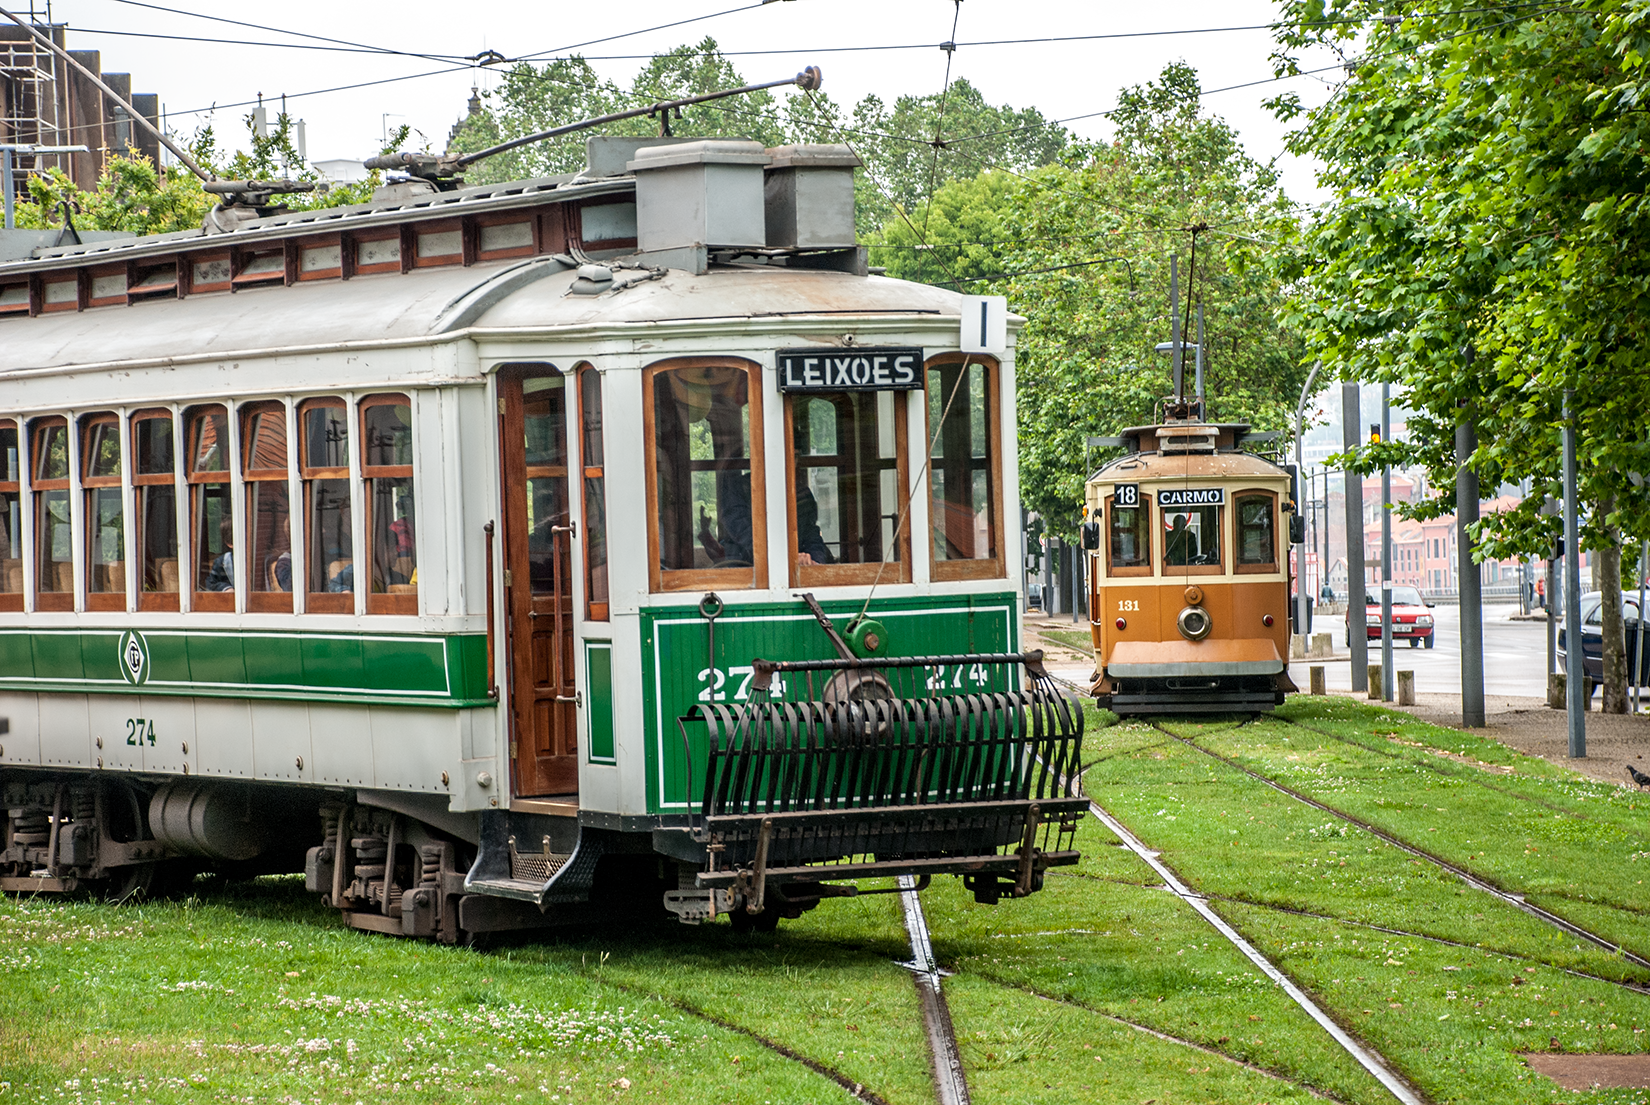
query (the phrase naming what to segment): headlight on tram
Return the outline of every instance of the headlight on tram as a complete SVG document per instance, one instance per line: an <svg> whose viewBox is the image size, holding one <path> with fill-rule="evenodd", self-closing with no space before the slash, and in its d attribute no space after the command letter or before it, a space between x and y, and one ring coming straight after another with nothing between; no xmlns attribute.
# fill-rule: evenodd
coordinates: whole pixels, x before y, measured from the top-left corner
<svg viewBox="0 0 1650 1105"><path fill-rule="evenodd" d="M1177 619L1177 629L1187 640L1198 641L1207 637L1212 629L1212 620L1208 612L1200 606L1187 606L1180 613Z"/></svg>

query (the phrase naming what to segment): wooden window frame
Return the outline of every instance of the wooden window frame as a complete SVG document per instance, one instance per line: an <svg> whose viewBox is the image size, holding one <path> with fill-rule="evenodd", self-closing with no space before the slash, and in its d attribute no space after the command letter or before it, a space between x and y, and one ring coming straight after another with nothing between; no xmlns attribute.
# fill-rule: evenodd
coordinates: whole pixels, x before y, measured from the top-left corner
<svg viewBox="0 0 1650 1105"><path fill-rule="evenodd" d="M86 294L86 307L125 306L128 301L127 291L124 287L118 295L98 297L94 293L94 283L99 278L120 275L130 279L129 266L123 262L119 264L94 266L87 271Z"/></svg>
<svg viewBox="0 0 1650 1105"><path fill-rule="evenodd" d="M1146 563L1142 564L1114 566L1112 562L1111 543L1113 512L1115 508L1115 491L1104 498L1104 521L1102 537L1106 578L1140 578L1153 576L1158 562L1156 532L1159 528L1156 524L1155 505L1150 494L1140 497L1135 508L1145 512Z"/></svg>
<svg viewBox="0 0 1650 1105"><path fill-rule="evenodd" d="M303 400L297 408L298 462L302 493L301 511L305 542L313 541L312 518L313 483L318 480L343 480L346 487L354 487L348 463L343 466L311 467L307 465L306 412L319 408L344 410L347 425L349 403L339 396L322 396ZM310 558L311 548L306 544L304 551L305 587L304 613L327 614L355 614L354 587L348 592L309 591L310 573L315 567ZM360 551L354 547L353 523L355 506L352 489L351 494L351 565L360 559Z"/></svg>
<svg viewBox="0 0 1650 1105"><path fill-rule="evenodd" d="M127 594L124 588L119 592L93 591L91 574L92 566L91 545L95 537L94 513L92 507L96 491L111 488L122 488L122 474L95 476L91 475L92 456L89 446L94 426L113 426L120 449L120 465L127 463L122 421L117 413L104 411L79 417L82 515L82 555L79 570L84 582L86 598L85 609L89 611L124 611L127 606ZM125 529L128 506L122 494L121 503L123 534ZM126 560L123 548L122 567L124 572Z"/></svg>
<svg viewBox="0 0 1650 1105"><path fill-rule="evenodd" d="M700 590L766 590L769 586L763 419L763 371L760 363L735 356L674 357L650 364L643 369L643 428L646 495L649 586L652 594ZM665 569L660 566L655 380L658 375L675 370L706 367L739 368L747 373L751 472L752 568Z"/></svg>
<svg viewBox="0 0 1650 1105"><path fill-rule="evenodd" d="M278 469L252 467L255 443L249 431L251 420L257 416L278 412L284 424L288 421L286 404L279 401L261 401L243 405L235 412L240 420L241 473L243 509L246 525L247 612L256 613L293 613L293 590L283 592L262 590L255 586L255 573L263 570L262 565L254 565L250 558L255 539L256 518L252 509L252 493L256 484L278 483L290 491L289 457L283 457L283 466ZM288 536L289 556L292 542L291 505L289 494ZM287 424L283 437L291 430Z"/></svg>
<svg viewBox="0 0 1650 1105"><path fill-rule="evenodd" d="M610 239L583 239L582 214L586 208L613 206L621 206L632 202L619 197L604 196L590 199L576 205L577 222L568 222L566 232L570 243L576 240L579 247L602 251L607 251L623 249L635 249L638 243L637 237Z"/></svg>
<svg viewBox="0 0 1650 1105"><path fill-rule="evenodd" d="M180 256L170 256L131 261L128 267L126 301L129 305L146 299L171 298L182 298L183 270L187 260ZM170 264L173 269L173 281L149 285L136 283L145 272L163 269Z"/></svg>
<svg viewBox="0 0 1650 1105"><path fill-rule="evenodd" d="M201 485L222 484L232 486L228 501L233 515L234 502L228 440L224 442L225 467L221 470L195 471L195 462L198 456L198 420L214 410L223 413L226 435L232 414L225 403L205 403L189 407L184 413L185 435L185 476L189 530L183 537L187 540L188 558L183 557L180 547L180 590L183 576L182 568L187 562L192 610L200 612L233 612L235 608L235 591L233 587L228 591L201 591L196 588L199 581L196 561L197 536L201 522L197 508L197 494L194 488Z"/></svg>
<svg viewBox="0 0 1650 1105"><path fill-rule="evenodd" d="M70 432L67 418L62 416L48 416L30 420L27 426L31 501L28 508L33 512L34 576L34 609L41 612L66 612L74 610L74 591L41 590L40 585L40 563L38 559L43 542L39 522L41 497L44 493L56 491L71 492L70 470L66 468L63 478L45 479L38 478L40 452L47 431L54 427L62 427L66 433ZM68 499L72 511L72 492ZM72 464L72 458L66 456L67 463ZM66 454L68 442L65 438Z"/></svg>
<svg viewBox="0 0 1650 1105"><path fill-rule="evenodd" d="M530 211L515 211L487 216L479 216L470 223L472 228L469 238L475 261L491 261L533 256L543 251L542 246L544 239L542 219ZM481 233L486 227L524 223L529 229L530 243L526 245L487 250L481 248Z"/></svg>
<svg viewBox="0 0 1650 1105"><path fill-rule="evenodd" d="M351 255L341 233L321 236L301 238L293 240L292 278L293 282L302 282L345 278L352 273ZM307 249L334 247L339 249L339 264L335 267L307 272L302 271L302 252Z"/></svg>
<svg viewBox="0 0 1650 1105"><path fill-rule="evenodd" d="M226 249L207 250L179 255L179 298L192 295L232 291L234 284L233 250ZM223 261L229 268L230 275L227 279L201 284L195 282L194 275L195 265L208 263Z"/></svg>
<svg viewBox="0 0 1650 1105"><path fill-rule="evenodd" d="M89 290L89 277L85 269L43 273L39 278L39 311L43 314L76 311L83 309L87 302ZM73 283L75 287L75 297L69 301L51 304L47 299L47 286L58 283Z"/></svg>
<svg viewBox="0 0 1650 1105"><path fill-rule="evenodd" d="M1171 578L1194 575L1207 575L1214 576L1230 574L1225 560L1216 564L1170 566L1166 562L1168 543L1166 534L1160 539L1154 535L1154 546L1158 555L1157 564L1161 578ZM1228 554L1225 545L1226 530L1225 513L1232 504L1228 495L1228 502L1221 504L1201 504L1197 507L1185 508L1176 511L1211 508L1216 512L1216 542L1223 558ZM1154 502L1154 517L1157 522L1156 529L1162 529L1163 508Z"/></svg>
<svg viewBox="0 0 1650 1105"><path fill-rule="evenodd" d="M942 559L937 556L932 536L933 521L928 522L931 579L937 582L964 581L1006 578L1003 538L1002 436L1001 423L1003 400L1001 394L1001 365L995 358L978 354L946 353L928 359L923 366L922 410L921 419L925 449L931 454L933 428L929 423L929 372L949 364L982 364L986 371L986 394L988 398L987 436L990 448L989 467L993 513L992 517L994 557L978 559ZM933 465L931 460L926 466L924 493L931 513L933 502ZM942 405L947 397L941 396Z"/></svg>
<svg viewBox="0 0 1650 1105"><path fill-rule="evenodd" d="M904 522L895 538L899 558L894 564L897 573L889 575L886 562L802 566L798 562L798 541L795 491L797 478L794 429L794 400L820 397L818 393L796 393L782 395L785 456L788 576L790 586L842 586L871 585L880 581L892 584L911 582L910 512L904 509L910 491L908 469L908 392L895 390L892 416L895 442L896 502Z"/></svg>
<svg viewBox="0 0 1650 1105"><path fill-rule="evenodd" d="M428 221L412 224L413 255L411 264L413 268L441 267L468 264L474 252L472 242L474 232L468 229L466 220L454 218ZM421 235L458 232L460 246L457 252L424 257L418 253L418 240Z"/></svg>
<svg viewBox="0 0 1650 1105"><path fill-rule="evenodd" d="M27 548L23 545L21 529L21 514L30 505L22 500L22 473L26 467L29 459L27 442L23 436L23 428L17 419L0 417L0 430L10 429L18 435L18 481L6 480L4 468L0 468L0 494L10 494L17 497L19 508L19 531L17 535L17 545L11 549L11 559L17 559L20 567L27 562ZM0 612L21 612L24 606L24 590L21 585L17 592L0 591Z"/></svg>
<svg viewBox="0 0 1650 1105"><path fill-rule="evenodd" d="M605 431L607 407L601 372L587 362L580 362L572 373L577 394L578 424L577 442L579 465L578 493L585 528L584 559L584 583L587 621L609 622L610 618L610 604L612 582L610 533L604 532L604 553L607 558L609 602L595 602L592 598L592 566L590 562L590 512L585 480L602 479L602 503L604 523L607 517L607 487L605 476L606 441L603 433L601 463L593 465L585 454L586 416L584 385L587 376L594 379L602 417L601 428Z"/></svg>
<svg viewBox="0 0 1650 1105"><path fill-rule="evenodd" d="M344 236L344 251L348 256L348 276L355 276L394 273L404 273L409 270L411 263L410 251L416 246L411 224L379 230L365 230ZM397 260L364 265L359 262L359 252L362 245L380 242L394 241L398 244L399 254Z"/></svg>
<svg viewBox="0 0 1650 1105"><path fill-rule="evenodd" d="M1280 496L1277 491L1260 488L1245 488L1230 494L1233 513L1233 555L1232 574L1276 574L1282 570L1278 547L1278 540L1281 528L1281 515L1278 509ZM1240 501L1248 498L1264 498L1268 500L1272 518L1273 559L1268 563L1244 564L1239 559L1241 544L1241 517L1238 509Z"/></svg>
<svg viewBox="0 0 1650 1105"><path fill-rule="evenodd" d="M402 405L409 407L409 430L414 428L410 412L412 403L409 395L402 393L382 393L363 397L357 405L357 445L361 462L361 499L366 523L364 533L368 545L367 558L369 565L373 558L373 496L370 492L372 481L380 478L413 480L415 500L415 520L417 486L413 465L369 465L366 433L367 413L372 407ZM418 593L374 593L370 575L366 581L366 612L370 615L416 615L418 611ZM417 536L415 527L414 538L414 568L417 566Z"/></svg>
<svg viewBox="0 0 1650 1105"><path fill-rule="evenodd" d="M177 425L178 419L169 408L150 408L135 412L129 417L132 458L131 466L134 494L132 508L137 537L135 548L140 562L136 580L138 609L142 611L179 611L183 579L184 549L181 543L178 552L179 592L151 592L143 590L143 570L147 544L143 530L144 516L139 507L141 496L137 489L152 486L172 486L176 495L180 440ZM174 458L173 470L165 473L141 473L138 466L138 427L142 422L164 419L172 423ZM174 498L174 526L176 515L176 502Z"/></svg>
<svg viewBox="0 0 1650 1105"><path fill-rule="evenodd" d="M291 265L291 252L287 243L275 242L253 247L240 247L234 251L231 285L235 291L245 287L279 283L284 284L289 282L289 272ZM279 269L249 275L246 270L256 259L277 255L282 259Z"/></svg>
<svg viewBox="0 0 1650 1105"><path fill-rule="evenodd" d="M21 287L25 289L24 301L20 304L0 306L0 317L19 315L33 316L39 313L38 297L35 287L36 282L31 277L18 280L12 280L0 286L0 290Z"/></svg>

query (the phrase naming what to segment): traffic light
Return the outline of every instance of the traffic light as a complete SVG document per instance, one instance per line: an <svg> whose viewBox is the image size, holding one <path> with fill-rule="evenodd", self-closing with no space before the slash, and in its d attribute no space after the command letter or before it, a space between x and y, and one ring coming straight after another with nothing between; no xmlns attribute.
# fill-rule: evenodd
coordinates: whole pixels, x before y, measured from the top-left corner
<svg viewBox="0 0 1650 1105"><path fill-rule="evenodd" d="M1379 444L1381 440L1380 424L1370 424L1369 441L1370 444Z"/></svg>

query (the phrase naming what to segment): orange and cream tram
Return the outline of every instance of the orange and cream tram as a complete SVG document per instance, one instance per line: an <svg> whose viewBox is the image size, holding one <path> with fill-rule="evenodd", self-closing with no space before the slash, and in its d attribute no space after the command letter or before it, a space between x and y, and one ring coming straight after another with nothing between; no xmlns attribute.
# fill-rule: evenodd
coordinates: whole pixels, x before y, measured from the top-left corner
<svg viewBox="0 0 1650 1105"><path fill-rule="evenodd" d="M1288 673L1290 583L1285 515L1293 511L1290 470L1244 448L1274 437L1251 433L1247 425L1170 419L1163 424L1132 428L1105 442L1125 450L1087 479L1084 545L1089 568L1091 625L1097 666L1092 689L1100 705L1122 714L1246 712L1269 710L1295 688Z"/></svg>

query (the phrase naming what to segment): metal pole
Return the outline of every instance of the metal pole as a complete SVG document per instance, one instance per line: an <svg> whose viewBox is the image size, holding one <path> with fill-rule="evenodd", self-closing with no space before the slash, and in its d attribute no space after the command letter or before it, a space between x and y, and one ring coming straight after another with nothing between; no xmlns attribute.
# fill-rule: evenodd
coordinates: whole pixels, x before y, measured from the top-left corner
<svg viewBox="0 0 1650 1105"><path fill-rule="evenodd" d="M1476 449L1475 427L1469 409L1463 409L1455 434L1456 457L1458 465L1456 489L1458 560L1461 583L1459 595L1463 727L1475 728L1485 726L1481 577L1473 557L1473 541L1468 528L1478 521L1480 492L1478 477L1468 462ZM1472 352L1469 347L1466 357L1470 365Z"/></svg>
<svg viewBox="0 0 1650 1105"><path fill-rule="evenodd" d="M1556 620L1559 598L1557 571L1557 546L1548 553L1545 564L1545 584L1544 605L1546 617L1547 641L1547 671L1549 675L1557 672L1556 653L1557 627Z"/></svg>
<svg viewBox="0 0 1650 1105"><path fill-rule="evenodd" d="M1171 338L1173 345L1173 381L1175 401L1179 403L1183 398L1184 367L1180 317L1178 306L1178 253L1171 253L1171 279L1170 300Z"/></svg>
<svg viewBox="0 0 1650 1105"><path fill-rule="evenodd" d="M1650 558L1650 542L1641 541L1641 550L1638 565L1639 586L1638 591L1638 618L1631 685L1633 689L1633 713L1637 713L1639 709L1640 691L1640 681L1643 670L1644 637L1646 629L1645 606L1645 577L1647 566L1647 558Z"/></svg>
<svg viewBox="0 0 1650 1105"><path fill-rule="evenodd" d="M1382 465L1382 494L1381 607L1382 699L1390 703L1395 697L1394 684L1392 634L1392 589L1391 486L1390 465ZM1385 444L1390 438L1390 385L1382 384L1381 440Z"/></svg>
<svg viewBox="0 0 1650 1105"><path fill-rule="evenodd" d="M1196 367L1195 382L1199 420L1207 420L1207 415L1204 408L1205 398L1204 320L1203 304L1199 301L1196 312L1197 324Z"/></svg>
<svg viewBox="0 0 1650 1105"><path fill-rule="evenodd" d="M1343 471L1348 577L1347 608L1348 643L1350 651L1351 687L1355 693L1367 684L1367 613L1365 583L1364 525L1361 476ZM1360 444L1362 422L1360 389L1358 383L1349 381L1342 384L1343 449L1349 454Z"/></svg>
<svg viewBox="0 0 1650 1105"><path fill-rule="evenodd" d="M1296 544L1296 574L1297 602L1296 631L1301 637L1304 655L1305 649L1308 617L1305 572L1305 536L1303 523L1302 530L1302 541ZM1297 405L1297 423L1295 439L1296 469L1296 496L1299 500L1299 480L1304 471L1302 456L1302 441L1304 434L1304 406L1321 366L1321 359L1315 362L1302 388ZM1296 509L1298 514L1300 505L1297 500Z"/></svg>
<svg viewBox="0 0 1650 1105"><path fill-rule="evenodd" d="M15 208L13 162L13 150L7 146L0 148L0 187L3 187L4 229L15 229Z"/></svg>
<svg viewBox="0 0 1650 1105"><path fill-rule="evenodd" d="M1586 754L1585 719L1585 665L1579 613L1580 595L1580 564L1576 444L1573 417L1574 389L1565 388L1563 395L1564 565L1566 660L1566 698L1568 718L1568 753L1571 758L1584 758Z"/></svg>
<svg viewBox="0 0 1650 1105"><path fill-rule="evenodd" d="M1330 498L1329 494L1330 484L1330 471L1324 467L1323 472L1323 491L1322 534L1323 554L1320 562L1322 582L1320 586L1320 594L1328 579L1330 564Z"/></svg>

